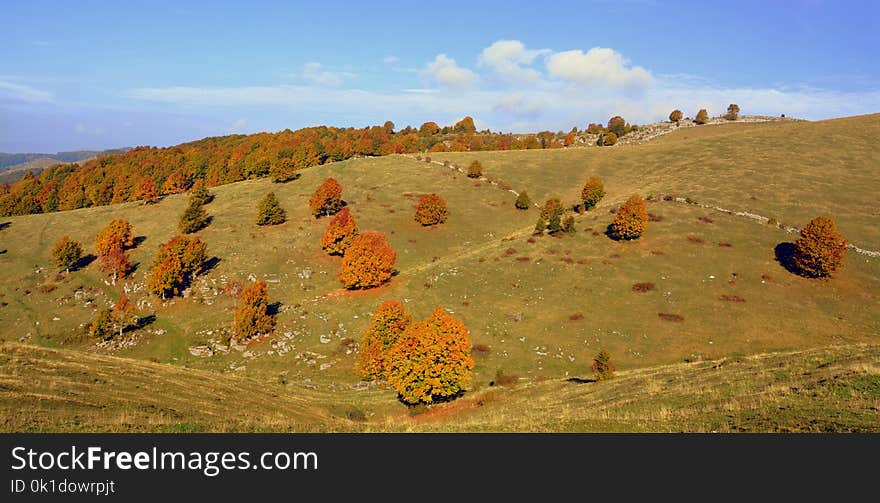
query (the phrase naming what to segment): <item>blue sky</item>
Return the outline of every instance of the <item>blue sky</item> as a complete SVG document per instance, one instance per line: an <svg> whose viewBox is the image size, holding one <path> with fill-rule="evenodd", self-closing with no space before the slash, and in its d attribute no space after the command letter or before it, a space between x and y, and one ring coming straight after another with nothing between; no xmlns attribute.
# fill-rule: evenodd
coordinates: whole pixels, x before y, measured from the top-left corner
<svg viewBox="0 0 880 503"><path fill-rule="evenodd" d="M479 126L504 131L566 130L618 114L637 124L662 119L675 107L692 116L701 106L718 115L729 102L738 102L744 114L788 115L812 119L880 112L880 66L875 55L880 49L880 2L812 1L718 2L617 1L569 2L307 2L4 2L0 29L0 151L13 152L108 148L139 145L169 145L213 135L294 129L310 125L362 126L392 120L400 127L432 120L446 125L469 113Z"/></svg>

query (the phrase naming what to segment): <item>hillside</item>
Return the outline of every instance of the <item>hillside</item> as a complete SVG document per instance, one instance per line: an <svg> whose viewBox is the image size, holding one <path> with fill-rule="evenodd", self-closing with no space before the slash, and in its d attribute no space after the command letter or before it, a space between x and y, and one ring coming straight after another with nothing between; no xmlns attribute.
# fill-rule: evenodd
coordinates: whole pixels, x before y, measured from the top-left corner
<svg viewBox="0 0 880 503"><path fill-rule="evenodd" d="M773 249L797 235L737 213L771 216L788 227L799 227L818 214L830 214L850 242L867 251L880 250L877 204L880 114L829 121L723 125L682 129L640 146L431 154L432 160L465 166L480 159L486 178L472 181L451 168L402 155L354 159L303 169L299 179L282 185L261 178L214 187L215 200L205 207L213 222L198 234L218 261L183 297L164 302L144 292L145 276L158 245L172 237L187 197L175 194L152 206L131 203L9 218L0 233L0 327L2 340L75 350L97 358L107 353L142 361L153 359L169 370L187 366L224 380L230 377L339 391L324 404L355 403L381 418L405 412L387 391L351 392L351 387L363 387L352 374L356 344L376 307L387 299L399 299L419 319L442 305L469 326L472 341L486 349L476 354L475 385L484 389L501 374L533 384L497 394L496 415L465 426L469 429L555 429L542 423L530 428L509 418L530 400L532 385L549 394L548 414L566 410L565 402L588 399L565 384L564 378L587 375L591 357L605 347L629 377L643 369L698 361L672 369L704 369L709 361L745 355L842 346L863 356L865 374L876 376L876 347L880 330L880 258L850 250L845 267L830 280L810 280L793 275L776 262ZM311 193L328 175L337 178L360 228L384 232L398 253L397 275L388 285L366 292L346 292L335 278L340 259L323 254L319 242L328 220L311 218L306 204ZM129 219L141 240L131 255L138 268L122 287L110 285L94 263L72 274L56 274L49 261L52 244L65 233L91 249L97 231L114 218ZM231 280L247 283L255 277L268 281L270 301L281 301L275 337L238 348L225 347L235 299L223 292ZM596 208L576 218L576 234L562 237L531 237L538 210L516 211L512 190L527 190L535 203L555 194L574 203L585 179L593 174L603 179L607 194ZM81 335L97 309L115 301L123 287L152 323L103 349ZM616 206L632 193L655 196L647 207L655 216L641 240L616 243L603 234ZM414 197L430 191L444 196L451 211L447 224L426 229L412 221ZM288 213L287 223L265 228L255 226L257 200L273 190ZM709 424L669 413L657 428L625 422L620 428L708 430ZM593 416L574 416L562 429L617 429ZM748 429L797 428L790 422L750 422ZM866 429L868 415L849 423L828 423L839 429ZM653 291L633 292L635 283L653 282ZM600 385L602 389L626 390L622 380ZM690 199L698 204L662 200L665 194ZM748 396L747 371L736 378ZM49 413L38 424L56 424ZM812 404L799 395L789 399Z"/></svg>

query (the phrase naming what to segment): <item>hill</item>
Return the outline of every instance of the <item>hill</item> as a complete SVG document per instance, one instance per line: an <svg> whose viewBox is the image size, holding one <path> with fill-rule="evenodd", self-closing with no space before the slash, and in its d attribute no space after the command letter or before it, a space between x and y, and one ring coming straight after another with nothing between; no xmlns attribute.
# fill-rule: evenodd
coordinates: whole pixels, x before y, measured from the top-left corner
<svg viewBox="0 0 880 503"><path fill-rule="evenodd" d="M299 179L282 185L259 179L214 187L215 200L205 207L214 221L198 234L218 262L182 297L164 302L144 292L145 276L158 245L175 234L174 224L186 205L185 195L170 195L157 205L124 204L9 218L0 235L0 282L7 286L0 296L0 335L4 340L103 353L214 372L216 376L244 376L262 382L284 382L336 391L364 386L351 373L358 341L377 305L397 298L420 319L440 304L465 322L476 345L476 385L484 389L499 377L530 382L588 375L589 360L601 348L608 349L623 371L754 354L875 343L880 332L880 258L850 250L845 267L830 280L810 280L791 274L776 261L774 249L797 236L787 231L822 213L833 216L845 236L863 250L880 250L876 202L878 152L874 140L880 132L880 115L811 123L729 124L676 131L649 143L624 147L480 152L432 153L432 163L402 155L354 159L303 169ZM364 292L346 292L335 278L340 259L326 256L318 244L328 221L311 217L306 201L325 177L337 177L360 228L384 232L398 253L397 275L387 286ZM71 274L55 273L49 262L51 245L65 233L91 247L98 230L115 217L128 219L141 239L131 256L138 269L121 287L111 285L94 264ZM281 301L275 337L242 347L226 346L235 298L225 293L233 281L246 283L256 277L268 281L270 301ZM516 211L512 190L526 190L537 203L554 194L574 203L587 176L601 176L608 193L596 208L576 218L576 234L559 237L531 237L538 210ZM123 287L151 323L102 349L81 335L97 309L114 303ZM654 194L647 208L655 216L642 239L616 243L603 234L614 208L632 193ZM414 197L434 191L448 200L449 222L427 229L413 221ZM281 226L256 227L256 201L273 190L289 215ZM473 181L451 166L465 167L474 159L483 163L485 178ZM372 413L391 414L402 406L385 393ZM772 217L785 224L784 229L753 218L753 214ZM633 291L635 283L653 283L653 290ZM517 387L502 402L516 402Z"/></svg>

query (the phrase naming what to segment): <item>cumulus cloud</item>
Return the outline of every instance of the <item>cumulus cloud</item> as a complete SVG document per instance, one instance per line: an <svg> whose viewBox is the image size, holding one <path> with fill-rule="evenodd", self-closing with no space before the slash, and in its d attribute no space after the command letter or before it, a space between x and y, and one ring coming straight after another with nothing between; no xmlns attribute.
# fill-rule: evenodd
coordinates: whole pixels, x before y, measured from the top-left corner
<svg viewBox="0 0 880 503"><path fill-rule="evenodd" d="M345 80L353 78L355 75L349 72L334 72L326 70L323 65L317 62L309 62L304 65L300 76L303 80L312 85L326 87L339 87Z"/></svg>
<svg viewBox="0 0 880 503"><path fill-rule="evenodd" d="M565 81L577 84L614 86L621 87L643 87L651 84L654 79L649 71L639 66L630 66L630 62L619 53L609 48L594 47L585 53L580 50L572 50L555 53L548 58L547 69L550 75Z"/></svg>
<svg viewBox="0 0 880 503"><path fill-rule="evenodd" d="M23 84L19 84L3 80L0 80L0 102L10 102L39 103L50 102L54 99L51 93L33 88Z"/></svg>
<svg viewBox="0 0 880 503"><path fill-rule="evenodd" d="M537 70L529 67L538 56L552 52L546 49L538 50L528 50L523 43L517 40L498 40L483 50L478 59L478 67L488 69L500 77L507 80L531 82L538 80L541 75Z"/></svg>
<svg viewBox="0 0 880 503"><path fill-rule="evenodd" d="M458 66L455 60L443 54L438 54L433 61L428 64L422 73L423 77L443 88L458 89L468 88L476 82L476 75L471 70Z"/></svg>

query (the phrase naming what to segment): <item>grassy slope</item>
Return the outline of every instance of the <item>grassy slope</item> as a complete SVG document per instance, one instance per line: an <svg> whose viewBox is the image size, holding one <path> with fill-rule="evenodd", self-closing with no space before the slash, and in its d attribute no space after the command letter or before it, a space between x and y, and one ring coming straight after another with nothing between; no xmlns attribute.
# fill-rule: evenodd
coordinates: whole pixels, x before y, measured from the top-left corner
<svg viewBox="0 0 880 503"><path fill-rule="evenodd" d="M527 241L537 213L515 211L512 194L441 167L399 157L353 160L305 171L299 180L280 186L261 179L216 188L217 199L206 208L215 221L199 234L221 263L196 283L195 296L162 304L138 291L142 314L156 312L156 322L140 332L138 344L119 355L235 373L271 382L312 382L328 390L345 389L355 381L350 371L354 355L338 344L345 338L359 338L376 306L388 298L402 299L419 318L439 303L461 316L472 330L472 340L492 346L491 354L477 358L477 384L485 386L498 369L523 377L581 375L600 346L608 348L623 369L668 364L696 357L709 358L878 340L880 261L851 253L846 267L832 281L812 281L792 276L773 261L773 246L795 236L744 219L674 203L653 203L648 210L662 216L638 242L614 243L600 234L610 220L609 208L632 193L677 194L732 209L749 210L798 226L816 214L831 213L846 236L862 248L880 249L875 205L878 115L815 123L736 124L683 131L640 146L539 151L433 154L433 158L464 164L478 157L488 174L527 191L537 200L554 193L574 201L585 178L595 174L604 179L608 195L598 209L578 218L576 236ZM0 297L0 337L52 346L92 347L76 338L98 305L109 304L119 293L104 282L95 264L68 276L46 270L50 247L63 233L90 245L97 231L112 218L128 218L145 241L131 254L140 265L128 287L140 289L156 246L172 236L186 197L175 196L149 208L130 204L8 219L11 225L0 233L0 283L7 285ZM307 196L329 174L339 179L361 228L385 231L397 250L399 275L388 286L365 293L343 293L334 277L340 259L323 256L317 242L327 222L307 216ZM215 339L229 325L233 300L221 292L226 279L246 280L253 275L270 281L270 297L283 303L275 339L250 345L248 354L234 351L209 358L192 357L186 347ZM436 191L448 200L451 214L449 223L436 229L421 228L412 221L413 194ZM256 200L273 189L289 213L289 222L271 229L254 226ZM400 407L392 401L370 401L367 413L394 414ZM638 295L629 288L641 280L656 283L655 291ZM660 312L683 315L681 324L660 320ZM737 295L747 302L722 302L720 295ZM708 215L714 223L697 220Z"/></svg>

